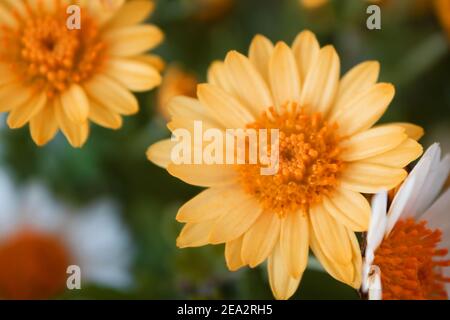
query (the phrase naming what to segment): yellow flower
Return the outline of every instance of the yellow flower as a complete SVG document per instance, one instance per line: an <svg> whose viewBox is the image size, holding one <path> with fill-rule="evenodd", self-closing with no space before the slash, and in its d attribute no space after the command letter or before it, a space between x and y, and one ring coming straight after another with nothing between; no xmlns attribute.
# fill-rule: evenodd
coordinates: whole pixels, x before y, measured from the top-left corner
<svg viewBox="0 0 450 320"><path fill-rule="evenodd" d="M157 102L158 110L166 119L170 119L169 113L167 109L168 102L174 97L182 95L190 97L196 97L196 90L198 82L196 76L184 70L180 67L176 65L171 65L166 71L161 85L158 90L157 98Z"/></svg>
<svg viewBox="0 0 450 320"><path fill-rule="evenodd" d="M59 128L73 147L81 147L87 139L89 132L89 120L106 128L117 129L122 125L122 115L131 115L138 112L138 101L130 91L146 91L160 84L162 78L154 66L158 60L156 56L142 54L159 44L164 36L156 26L141 24L153 9L153 2L145 0L128 1L96 0L91 1L39 0L0 0L0 72L3 76L0 80L0 112L10 112L7 121L10 128L15 129L23 127L29 122L31 135L36 144L41 146L53 139ZM69 28L67 9L70 4L79 4L81 21L80 29Z"/></svg>
<svg viewBox="0 0 450 320"><path fill-rule="evenodd" d="M450 0L435 0L435 6L436 12L441 22L443 28L446 32L449 37L450 37Z"/></svg>
<svg viewBox="0 0 450 320"><path fill-rule="evenodd" d="M394 96L394 86L386 83L378 83L379 63L372 61L361 63L349 71L340 80L340 60L333 46L320 47L315 35L307 30L299 34L291 47L283 42L274 45L266 38L259 35L254 38L247 57L235 51L228 53L224 62L215 62L209 70L208 83L199 85L197 92L198 98L177 97L170 102L169 109L173 120L168 125L171 130L179 128L192 129L193 120L202 120L204 127L225 129L236 128L279 129L279 172L271 176L261 176L259 165L175 164L171 161L171 152L174 142L169 139L157 143L148 150L149 159L180 179L193 185L209 188L185 204L178 212L177 220L186 224L176 242L181 248L225 243L225 259L230 270L236 270L244 266L256 267L267 259L270 284L276 299L287 299L296 291L307 264L309 247L333 277L358 289L361 283L361 252L355 232L368 230L371 210L369 203L361 193L374 193L397 186L408 175L402 168L421 155L422 147L415 141L422 136L422 129L414 125L398 123L372 127L384 113Z"/></svg>

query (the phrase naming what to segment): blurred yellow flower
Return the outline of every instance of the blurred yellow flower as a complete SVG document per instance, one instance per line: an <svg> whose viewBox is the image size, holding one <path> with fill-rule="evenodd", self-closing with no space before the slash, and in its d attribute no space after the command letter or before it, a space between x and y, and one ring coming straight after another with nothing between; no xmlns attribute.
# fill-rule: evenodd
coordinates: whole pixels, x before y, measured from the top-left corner
<svg viewBox="0 0 450 320"><path fill-rule="evenodd" d="M176 164L171 161L171 151L175 143L169 139L157 143L150 147L147 154L150 160L167 170L171 174L190 184L209 188L185 204L178 212L177 220L186 224L176 243L181 248L225 243L225 259L230 270L236 270L244 266L256 267L267 259L270 284L276 299L288 299L296 290L307 265L309 246L329 273L335 278L356 288L361 284L361 251L354 232L367 231L371 211L369 203L361 193L374 193L397 186L408 175L402 168L420 156L422 148L416 141L422 134L422 129L412 124L391 124L373 127L384 113L394 96L394 87L390 84L377 82L379 71L379 62L370 61L359 64L340 78L340 60L333 46L321 47L313 33L306 31L299 34L291 47L282 41L273 46L270 40L260 35L256 36L251 44L248 57L234 51L229 52L224 62L215 62L209 70L208 83L199 85L197 91L198 99L180 97L172 99L168 107L172 118L168 126L172 130L183 128L192 132L193 121L202 120L205 127L223 130L233 128L279 129L279 172L267 177L260 174L261 165Z"/></svg>
<svg viewBox="0 0 450 320"><path fill-rule="evenodd" d="M438 16L441 22L442 26L444 30L447 34L450 39L450 0L435 0L435 9Z"/></svg>
<svg viewBox="0 0 450 320"><path fill-rule="evenodd" d="M195 8L194 18L201 21L213 21L219 19L225 15L231 10L235 3L235 0L196 0L192 2L194 2Z"/></svg>
<svg viewBox="0 0 450 320"><path fill-rule="evenodd" d="M300 3L306 8L311 9L315 9L322 6L327 3L328 3L328 0L300 0Z"/></svg>
<svg viewBox="0 0 450 320"><path fill-rule="evenodd" d="M59 128L73 147L81 147L85 142L89 133L89 120L106 128L119 129L122 124L122 115L130 115L138 112L138 101L130 91L146 91L160 84L161 76L154 66L155 56L142 54L159 44L163 38L162 32L154 25L140 24L152 12L154 3L146 0L120 1L95 0L89 1L67 1L63 0L37 1L9 1L1 0L0 5L1 28L0 35L0 71L2 75L0 82L0 112L10 112L7 121L10 128L15 129L23 127L29 122L31 135L36 144L41 146L53 139ZM66 23L69 17L66 11L68 4L78 4L81 9L81 29L70 30Z"/></svg>
<svg viewBox="0 0 450 320"><path fill-rule="evenodd" d="M157 102L158 110L166 119L170 119L169 113L167 109L167 105L171 98L181 95L196 98L196 90L198 82L196 76L184 70L180 67L176 65L169 66L164 75L163 81L161 85L158 90L157 98Z"/></svg>

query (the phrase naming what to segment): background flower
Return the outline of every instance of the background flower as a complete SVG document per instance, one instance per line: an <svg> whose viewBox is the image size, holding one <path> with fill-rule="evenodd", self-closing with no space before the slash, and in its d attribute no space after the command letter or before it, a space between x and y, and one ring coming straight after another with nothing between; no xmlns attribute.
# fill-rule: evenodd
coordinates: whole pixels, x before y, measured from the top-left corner
<svg viewBox="0 0 450 320"><path fill-rule="evenodd" d="M132 258L132 248L129 234L120 220L118 207L109 200L102 200L82 209L75 209L53 198L42 184L32 183L20 188L16 187L7 172L0 170L0 299L46 299L59 297L66 290L67 272L70 265L80 266L82 288L92 284L124 290L132 284L130 269Z"/></svg>

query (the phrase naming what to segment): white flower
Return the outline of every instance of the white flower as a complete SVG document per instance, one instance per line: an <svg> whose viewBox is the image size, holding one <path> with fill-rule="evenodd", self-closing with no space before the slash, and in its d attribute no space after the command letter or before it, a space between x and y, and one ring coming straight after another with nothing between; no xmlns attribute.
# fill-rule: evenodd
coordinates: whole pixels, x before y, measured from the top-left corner
<svg viewBox="0 0 450 320"><path fill-rule="evenodd" d="M40 299L51 298L65 290L68 276L67 269L71 264L81 268L81 286L91 283L109 287L124 288L132 284L129 269L132 258L132 248L129 236L119 218L117 206L109 200L103 200L81 210L74 210L65 204L54 199L43 185L36 183L31 184L22 189L16 188L8 175L0 169L0 298Z"/></svg>
<svg viewBox="0 0 450 320"><path fill-rule="evenodd" d="M372 217L368 232L363 270L363 278L362 291L369 293L369 299L448 299L450 292L450 257L448 251L450 244L450 189L443 191L443 187L450 170L450 155L446 155L441 161L441 147L437 144L433 144L427 151L412 171L396 195L387 212L387 192L380 193L375 196L372 203Z"/></svg>

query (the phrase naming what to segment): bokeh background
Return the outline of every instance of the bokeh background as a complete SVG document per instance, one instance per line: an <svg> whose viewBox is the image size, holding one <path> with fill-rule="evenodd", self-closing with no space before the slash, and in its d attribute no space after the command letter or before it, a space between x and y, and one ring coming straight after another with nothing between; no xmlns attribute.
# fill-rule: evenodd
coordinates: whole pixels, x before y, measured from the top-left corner
<svg viewBox="0 0 450 320"><path fill-rule="evenodd" d="M198 189L183 183L146 160L145 151L149 145L169 135L165 125L164 108L160 106L163 95L170 95L174 84L167 83L159 90L139 95L141 111L138 115L127 118L124 127L118 131L111 131L91 125L92 134L82 150L72 149L61 135L43 148L35 147L26 128L16 131L7 130L2 117L0 127L0 166L10 174L19 185L23 185L32 179L44 182L56 197L76 207L106 197L114 199L120 206L125 226L130 232L134 248L134 257L131 271L134 285L127 289L115 290L93 285L83 286L83 290L67 292L56 298L71 299L272 299L264 267L252 270L246 269L233 273L226 270L222 246L179 250L174 243L181 226L174 219L180 205L198 193ZM149 19L165 32L166 40L155 52L163 57L169 67L175 64L190 74L189 81L204 81L208 66L213 60L223 59L227 51L234 49L246 53L252 37L259 32L274 41L282 40L291 43L299 31L307 28L316 33L322 45L330 43L336 47L341 59L343 72L363 60L378 60L381 64L381 81L394 83L397 90L396 97L382 121L410 121L423 126L427 134L423 141L426 146L435 141L440 141L445 151L450 152L450 33L446 33L431 0L399 0L381 1L382 30L368 30L366 26L368 1L359 0L331 0L314 9L298 0L158 0L156 12ZM358 299L358 293L328 276L313 260L294 298L307 299Z"/></svg>

